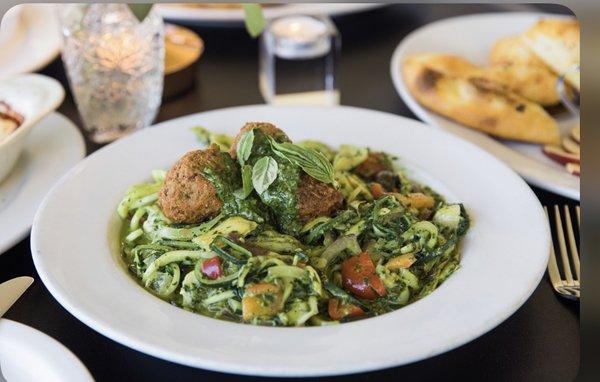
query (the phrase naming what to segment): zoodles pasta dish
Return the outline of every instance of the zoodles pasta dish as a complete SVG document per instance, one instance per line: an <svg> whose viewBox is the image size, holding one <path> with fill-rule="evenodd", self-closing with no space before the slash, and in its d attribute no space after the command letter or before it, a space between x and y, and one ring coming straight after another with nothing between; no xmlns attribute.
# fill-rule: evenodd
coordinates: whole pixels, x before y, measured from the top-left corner
<svg viewBox="0 0 600 382"><path fill-rule="evenodd" d="M469 228L469 218L462 204L449 203L429 187L410 180L389 154L364 147L345 144L336 149L317 141L292 142L285 132L269 123L246 123L235 137L213 133L201 127L192 129L206 147L186 153L167 171L157 170L152 173L152 181L130 187L116 210L123 221L121 240L122 257L130 272L145 289L168 302L189 311L229 321L272 326L313 326L335 324L383 314L400 308L428 295L460 266L460 241Z"/></svg>

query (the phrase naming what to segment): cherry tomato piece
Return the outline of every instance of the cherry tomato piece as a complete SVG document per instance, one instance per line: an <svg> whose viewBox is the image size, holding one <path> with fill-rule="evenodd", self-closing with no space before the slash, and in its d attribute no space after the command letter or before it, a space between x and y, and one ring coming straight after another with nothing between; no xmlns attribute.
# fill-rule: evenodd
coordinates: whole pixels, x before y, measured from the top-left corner
<svg viewBox="0 0 600 382"><path fill-rule="evenodd" d="M216 256L209 259L203 261L201 269L202 269L202 273L211 279L217 279L221 277L223 273L222 268L222 263L219 257Z"/></svg>
<svg viewBox="0 0 600 382"><path fill-rule="evenodd" d="M385 295L386 291L382 282L375 272L375 266L368 253L364 252L351 257L343 262L341 266L342 284L346 290L350 291L354 295L359 298L372 300Z"/></svg>
<svg viewBox="0 0 600 382"><path fill-rule="evenodd" d="M341 303L338 299L332 298L328 302L328 313L330 317L334 320L339 320L345 317L355 317L364 315L364 311L359 307L355 305L351 304L345 304Z"/></svg>

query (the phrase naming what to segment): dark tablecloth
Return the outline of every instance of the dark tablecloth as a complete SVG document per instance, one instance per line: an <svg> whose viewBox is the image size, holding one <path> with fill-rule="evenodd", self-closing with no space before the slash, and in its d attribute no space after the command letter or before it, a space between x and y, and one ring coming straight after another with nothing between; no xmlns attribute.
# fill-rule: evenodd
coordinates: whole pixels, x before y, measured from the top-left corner
<svg viewBox="0 0 600 382"><path fill-rule="evenodd" d="M579 367L579 304L557 298L546 276L528 301L511 317L492 331L459 348L439 356L413 364L371 373L332 378L345 381L386 380L454 380L565 381L574 379ZM161 381L165 380L192 381L266 380L211 372L182 366L151 357L118 344L87 327L62 308L39 280L31 258L28 237L0 257L0 282L22 275L30 275L38 280L8 312L5 317L34 327L57 339L75 353L98 381ZM389 72L390 57L398 42L415 28L437 19L463 14L504 10L497 7L478 5L395 5L361 14L344 16L334 20L343 38L340 75L342 104L374 109L416 118L394 91ZM264 103L258 91L257 42L249 37L243 29L209 28L193 28L205 40L206 51L195 72L196 85L192 90L180 96L164 101L156 120L162 121L197 112L231 106ZM542 204L577 204L573 201L532 187ZM66 83L61 61L57 59L41 72ZM69 94L59 111L81 125L74 103ZM87 141L88 154L100 147ZM546 7L550 12L565 12L563 7ZM381 349L392 353L395 349Z"/></svg>

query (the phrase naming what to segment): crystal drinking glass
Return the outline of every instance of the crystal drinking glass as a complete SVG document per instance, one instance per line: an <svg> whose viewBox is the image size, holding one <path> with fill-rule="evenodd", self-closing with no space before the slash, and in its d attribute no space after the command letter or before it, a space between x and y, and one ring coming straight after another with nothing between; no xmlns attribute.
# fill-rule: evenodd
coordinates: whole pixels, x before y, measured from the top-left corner
<svg viewBox="0 0 600 382"><path fill-rule="evenodd" d="M162 19L153 11L140 23L126 4L71 4L58 7L64 41L62 56L72 92L84 125L92 141L99 143L112 141L137 129L147 126L154 120L161 102L163 86L164 58L164 27Z"/></svg>

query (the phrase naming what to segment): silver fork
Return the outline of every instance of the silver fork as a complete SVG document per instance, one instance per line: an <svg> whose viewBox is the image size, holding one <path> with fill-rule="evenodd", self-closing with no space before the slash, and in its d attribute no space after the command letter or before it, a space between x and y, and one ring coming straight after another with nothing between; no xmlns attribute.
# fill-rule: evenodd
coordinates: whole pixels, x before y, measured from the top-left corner
<svg viewBox="0 0 600 382"><path fill-rule="evenodd" d="M554 245L552 246L548 265L548 273L553 287L558 294L566 298L576 300L580 300L580 263L571 216L567 205L563 207L563 217L561 217L561 212L558 206L554 205L554 220L550 219L547 208L544 209L552 227L554 225L556 234L558 250L559 250L564 278L562 277L558 267L557 258L554 249ZM580 207L576 206L576 213L577 227L579 231L580 223ZM565 223L566 236L563 227L563 218ZM574 269L574 275L572 271L572 266ZM566 242L568 242L568 251ZM571 260L569 259L569 253Z"/></svg>

